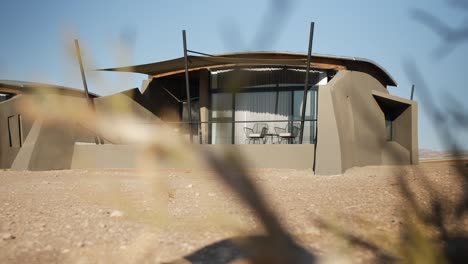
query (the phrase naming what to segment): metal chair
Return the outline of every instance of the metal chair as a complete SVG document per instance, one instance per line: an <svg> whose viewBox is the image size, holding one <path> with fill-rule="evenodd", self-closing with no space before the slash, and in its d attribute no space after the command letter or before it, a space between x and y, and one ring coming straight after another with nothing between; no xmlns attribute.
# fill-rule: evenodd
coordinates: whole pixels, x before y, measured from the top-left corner
<svg viewBox="0 0 468 264"><path fill-rule="evenodd" d="M285 141L290 144L296 144L296 137L298 136L300 128L296 125L291 124L287 124L284 128L276 127L274 128L276 133L277 134L279 139L279 143L281 143L284 141Z"/></svg>
<svg viewBox="0 0 468 264"><path fill-rule="evenodd" d="M244 132L246 137L245 141L246 145L248 140L249 144L253 141L254 145L257 140L260 145L260 140L264 140L265 136L266 133L267 135L268 129L268 124L264 123L255 123L253 127L254 128L244 127Z"/></svg>

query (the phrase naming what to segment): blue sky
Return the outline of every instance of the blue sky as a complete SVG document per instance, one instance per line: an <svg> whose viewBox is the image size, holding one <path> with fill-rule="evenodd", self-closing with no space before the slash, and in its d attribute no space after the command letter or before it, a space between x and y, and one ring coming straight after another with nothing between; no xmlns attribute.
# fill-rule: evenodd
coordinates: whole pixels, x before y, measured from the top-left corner
<svg viewBox="0 0 468 264"><path fill-rule="evenodd" d="M468 58L468 41L450 49L444 57L435 57L434 52L443 42L433 31L413 18L410 11L419 8L438 16L448 25L454 27L466 25L468 12L446 5L451 1L435 0L400 0L386 1L364 0L359 1L339 0L318 1L304 0L276 1L282 3L278 10L271 9L272 2L267 0L248 0L226 1L217 0L184 1L180 0L164 1L93 1L89 0L75 1L45 0L41 1L3 0L1 4L0 29L0 79L9 79L44 82L82 88L79 69L70 51L74 38L79 38L87 69L146 63L183 56L181 30L186 29L189 49L210 53L220 53L251 50L307 52L309 23L315 21L313 53L317 53L360 57L370 59L383 66L398 81L399 87L389 87L391 94L408 98L413 80L405 71L404 62L412 59L421 72L429 90L436 96L440 96L440 104L445 105L444 95L449 94L456 98L468 98L466 87L468 80L465 64ZM99 94L107 94L134 87L139 87L145 76L137 74L104 73L88 71L89 89ZM424 104L420 103L419 128L420 148L444 149L435 132L428 115L424 110ZM459 131L459 139L468 138L467 131ZM416 86L416 101L421 87Z"/></svg>

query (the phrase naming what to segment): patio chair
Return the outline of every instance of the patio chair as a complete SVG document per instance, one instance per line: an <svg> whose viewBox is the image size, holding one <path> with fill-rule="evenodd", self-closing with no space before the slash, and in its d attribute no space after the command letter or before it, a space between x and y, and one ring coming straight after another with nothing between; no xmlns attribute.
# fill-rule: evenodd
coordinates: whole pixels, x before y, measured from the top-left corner
<svg viewBox="0 0 468 264"><path fill-rule="evenodd" d="M264 140L266 133L267 135L268 129L268 124L264 123L255 123L253 127L254 128L244 127L244 132L246 137L245 141L246 145L248 140L249 145L253 140L253 143L258 142L260 145L260 140Z"/></svg>
<svg viewBox="0 0 468 264"><path fill-rule="evenodd" d="M297 125L289 124L288 124L283 128L279 127L275 127L275 131L278 136L279 140L279 143L283 143L285 141L290 144L297 144L296 139L299 133L299 129L300 129Z"/></svg>

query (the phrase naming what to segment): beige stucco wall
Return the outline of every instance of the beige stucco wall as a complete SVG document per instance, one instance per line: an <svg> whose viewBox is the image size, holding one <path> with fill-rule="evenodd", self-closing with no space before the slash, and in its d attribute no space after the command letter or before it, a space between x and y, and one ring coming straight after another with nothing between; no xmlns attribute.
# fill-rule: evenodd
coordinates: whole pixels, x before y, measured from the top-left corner
<svg viewBox="0 0 468 264"><path fill-rule="evenodd" d="M96 110L98 114L104 114L110 118L122 116L128 116L137 118L141 120L152 121L160 121L149 109L145 108L145 98L143 97L138 89L132 89L121 93L117 93L112 95L106 96L101 97L94 99Z"/></svg>
<svg viewBox="0 0 468 264"><path fill-rule="evenodd" d="M143 124L151 124L161 121L158 117L151 112L145 98L143 97L138 89L133 89L107 96L100 97L95 99L94 102L97 114L108 121L112 122L113 119L125 118L129 120L132 120L140 125ZM120 138L116 138L111 135L106 134L106 131L98 131L101 138L107 143L122 144L129 143ZM76 140L79 142L95 142L88 139L89 140Z"/></svg>
<svg viewBox="0 0 468 264"><path fill-rule="evenodd" d="M412 148L411 147L411 137L408 137L407 132L406 134L407 129L411 126L411 108L407 108L404 112L393 121L392 132L394 140L404 147L408 149Z"/></svg>
<svg viewBox="0 0 468 264"><path fill-rule="evenodd" d="M43 170L66 169L71 168L72 160L74 154L75 142L94 142L94 133L80 124L80 120L73 120L73 122L44 122L40 120L35 120L31 130L31 121L23 126L24 140L21 148L10 147L7 124L1 120L18 113L14 106L16 102L23 98L30 97L29 99L33 98L38 95L25 95L22 97L18 96L10 100L0 103L0 129L6 130L5 136L0 137L0 159L4 168L11 168L17 170ZM98 115L106 115L106 118L113 118L123 115L136 118L141 122L155 122L160 120L139 103L131 95L119 93L114 95L100 98L95 100L96 109ZM59 95L48 95L42 97L42 103L50 107L49 111L55 111L59 112L62 110L52 107L56 102L60 102L65 105L77 111L87 108L88 104L85 98L74 97ZM119 167L121 160L114 160L114 166ZM106 138L104 131L98 133ZM132 160L130 155L127 159ZM69 117L72 119L76 117Z"/></svg>
<svg viewBox="0 0 468 264"><path fill-rule="evenodd" d="M225 151L237 151L246 163L247 168L278 168L301 169L312 169L313 163L314 145L289 145L285 144L275 145L255 145L200 145L199 147L216 154L220 154ZM138 146L132 145L114 145L108 144L104 145L84 144L76 144L74 150L71 166L72 169L92 168L133 168L137 165L138 150ZM179 168L186 168L186 164L179 164Z"/></svg>
<svg viewBox="0 0 468 264"><path fill-rule="evenodd" d="M392 164L410 164L412 160L417 154L417 111L416 103L412 101L408 119L407 112L396 120L396 128L398 136L390 143L386 141L385 120L384 113L374 98L376 93L397 101L398 99L389 95L387 89L378 81L368 74L350 71L340 71L328 84L319 87L318 108L318 126L316 174L322 175L339 174L352 167L357 166ZM388 157L393 153L395 158Z"/></svg>
<svg viewBox="0 0 468 264"><path fill-rule="evenodd" d="M78 136L82 130L78 124L78 120L72 123L58 122L45 122L41 120L35 120L29 133L25 139L22 147L14 158L11 168L17 170L43 170L66 169L70 168L71 160L73 153L74 144ZM64 110L53 106L58 102L78 111L87 105L86 100L83 98L60 95L48 95L41 97L41 101L44 105L48 105L50 113L63 111ZM29 99L33 99L36 95L29 95Z"/></svg>
<svg viewBox="0 0 468 264"><path fill-rule="evenodd" d="M393 122L392 128L393 140L399 144L403 147L408 151L410 156L408 161L399 164L418 164L419 162L418 130L418 105L416 101L411 100L376 91L371 92L375 96L384 98L403 104L407 105L407 107Z"/></svg>
<svg viewBox="0 0 468 264"><path fill-rule="evenodd" d="M248 168L278 168L301 169L313 169L314 153L314 144L305 144L301 145L297 144L256 144L234 145L220 145L202 145L202 147L214 152L230 151L231 150L237 151L244 160Z"/></svg>
<svg viewBox="0 0 468 264"><path fill-rule="evenodd" d="M99 168L136 168L136 159L138 147L134 145L120 145L108 144L102 145L88 144L76 143L74 149L71 165L70 169Z"/></svg>
<svg viewBox="0 0 468 264"><path fill-rule="evenodd" d="M28 120L21 108L17 107L27 96L25 95L19 95L0 103L0 168L4 169L6 168L10 168L16 156L20 149L20 145L23 145L25 139L28 135L32 125L32 121ZM10 147L10 142L8 122L9 116L14 123L14 126L10 126L11 138L13 144ZM18 119L21 119L21 131L19 131Z"/></svg>
<svg viewBox="0 0 468 264"><path fill-rule="evenodd" d="M381 157L382 159L382 164L389 165L395 165L410 164L410 151L398 143L394 141L387 141L382 151Z"/></svg>
<svg viewBox="0 0 468 264"><path fill-rule="evenodd" d="M330 84L323 86L319 86L318 91L318 113L317 124L318 128L317 133L317 144L316 163L315 170L316 174L327 175L336 174L342 172L341 151L340 142L333 104L332 94L331 93ZM336 75L332 82L336 81L336 78L342 78Z"/></svg>
<svg viewBox="0 0 468 264"><path fill-rule="evenodd" d="M69 169L71 164L71 160L73 153L74 144L76 139L76 127L62 124L46 124L41 121L36 121L33 126L30 133L26 139L25 143L15 158L11 168L15 170L52 170Z"/></svg>
<svg viewBox="0 0 468 264"><path fill-rule="evenodd" d="M385 117L372 95L372 90L377 90L383 92L388 92L378 81L367 74L359 72L340 72L346 75L341 80L331 87L334 108L338 131L340 137L341 151L342 169L345 170L354 166L376 165L381 164L380 154L386 141L385 124Z"/></svg>
<svg viewBox="0 0 468 264"><path fill-rule="evenodd" d="M10 139L8 131L8 118L23 113L15 106L23 99L40 99L42 103L48 107L48 111L57 113L68 112L57 108L66 106L78 112L82 109L89 107L85 98L57 95L30 95L18 96L0 103L0 127L2 134L0 138L0 164L2 168L11 168L17 170L41 170L70 169L76 142L94 143L94 135L92 131L84 127L76 117L70 117L71 122L48 122L44 116L45 121L39 120L26 121L26 116L22 116L22 140L19 139L17 121L14 122L15 126L10 128L13 146L10 146ZM136 122L150 123L160 121L157 117L137 100L143 99L141 94L135 94L133 90L125 94L121 93L96 99L95 102L97 113L111 119L123 116L135 118ZM114 160L113 167L120 167L123 160ZM124 153L127 163L132 160L132 155L127 157L128 153ZM103 131L97 131L106 139L107 134ZM57 102L61 103L54 107Z"/></svg>
<svg viewBox="0 0 468 264"><path fill-rule="evenodd" d="M418 134L417 123L417 116L418 110L416 102L412 102L410 107L403 112L393 123L393 130L394 140L398 142L403 146L410 151L411 164L418 164L419 162ZM409 132L411 136L407 136Z"/></svg>

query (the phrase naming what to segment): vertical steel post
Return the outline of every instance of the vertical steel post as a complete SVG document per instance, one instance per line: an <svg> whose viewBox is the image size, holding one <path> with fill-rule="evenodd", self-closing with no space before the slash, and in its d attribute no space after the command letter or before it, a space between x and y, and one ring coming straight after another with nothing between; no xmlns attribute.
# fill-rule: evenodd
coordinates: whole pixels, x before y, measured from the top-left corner
<svg viewBox="0 0 468 264"><path fill-rule="evenodd" d="M411 90L411 94L410 99L413 100L414 92L415 85L413 83Z"/></svg>
<svg viewBox="0 0 468 264"><path fill-rule="evenodd" d="M186 40L186 31L184 30L182 31L183 39L184 58L185 70L186 87L187 101L188 107L189 127L189 131L190 143L193 143L192 126L191 106L190 88L189 83L188 63L187 49Z"/></svg>
<svg viewBox="0 0 468 264"><path fill-rule="evenodd" d="M77 59L79 63L82 80L85 92L85 94L89 107L93 110L91 111L95 112L95 107L93 99L89 96L89 92L88 90L87 83L82 60L81 53L78 41L78 38L73 41L75 42L75 46ZM98 144L103 144L99 136L95 135L95 143Z"/></svg>
<svg viewBox="0 0 468 264"><path fill-rule="evenodd" d="M79 63L82 80L85 92L86 97L88 100L88 102L93 109L94 111L94 104L91 99L89 95L86 78L85 74L82 60L81 55L78 39L73 40L75 41L76 55Z"/></svg>
<svg viewBox="0 0 468 264"><path fill-rule="evenodd" d="M311 59L312 46L313 40L314 26L314 22L311 22L310 28L309 43L308 51L307 64L306 75L305 79L304 92L302 108L301 119L300 135L299 142L301 145L303 142L303 135L304 131L305 117L307 101L307 94L309 87L309 75Z"/></svg>

